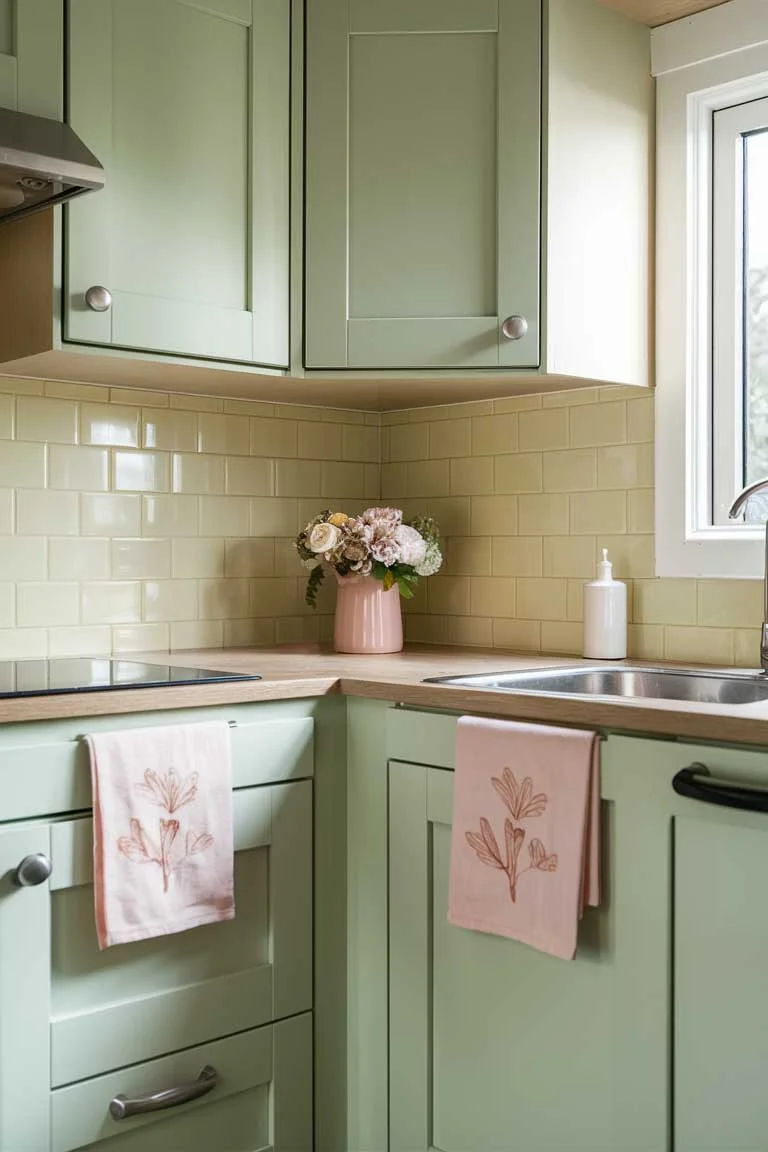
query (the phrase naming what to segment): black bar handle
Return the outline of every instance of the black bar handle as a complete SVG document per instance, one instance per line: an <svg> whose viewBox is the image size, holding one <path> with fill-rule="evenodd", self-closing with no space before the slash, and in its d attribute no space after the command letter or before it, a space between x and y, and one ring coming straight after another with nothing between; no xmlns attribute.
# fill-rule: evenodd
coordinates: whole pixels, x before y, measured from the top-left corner
<svg viewBox="0 0 768 1152"><path fill-rule="evenodd" d="M768 791L748 786L701 778L711 776L705 764L694 763L676 774L672 781L672 787L677 794L692 799L720 806L754 812L768 813Z"/></svg>

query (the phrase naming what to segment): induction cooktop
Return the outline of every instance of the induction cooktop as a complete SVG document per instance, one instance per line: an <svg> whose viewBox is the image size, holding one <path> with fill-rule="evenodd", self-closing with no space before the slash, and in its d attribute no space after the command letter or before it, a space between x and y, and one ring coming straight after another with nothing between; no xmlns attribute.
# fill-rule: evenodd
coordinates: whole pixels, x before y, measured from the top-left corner
<svg viewBox="0 0 768 1152"><path fill-rule="evenodd" d="M163 686L221 683L261 679L260 675L228 672L106 657L40 659L36 660L0 661L0 698L101 691L115 689L151 688Z"/></svg>

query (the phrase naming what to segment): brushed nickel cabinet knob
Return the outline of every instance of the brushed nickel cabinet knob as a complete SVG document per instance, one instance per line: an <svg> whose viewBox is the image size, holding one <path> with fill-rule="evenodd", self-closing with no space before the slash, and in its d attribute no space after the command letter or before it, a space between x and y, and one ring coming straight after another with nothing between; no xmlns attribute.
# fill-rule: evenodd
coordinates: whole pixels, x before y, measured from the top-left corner
<svg viewBox="0 0 768 1152"><path fill-rule="evenodd" d="M508 340L519 340L527 334L528 330L528 323L525 317L518 315L513 315L506 318L503 322L501 328L503 336Z"/></svg>
<svg viewBox="0 0 768 1152"><path fill-rule="evenodd" d="M19 864L13 877L14 883L20 887L30 887L42 884L49 878L52 872L52 864L50 859L42 853L27 855Z"/></svg>
<svg viewBox="0 0 768 1152"><path fill-rule="evenodd" d="M96 312L106 312L112 307L112 296L110 292L106 287L99 285L93 285L86 290L85 297L85 301L89 309Z"/></svg>

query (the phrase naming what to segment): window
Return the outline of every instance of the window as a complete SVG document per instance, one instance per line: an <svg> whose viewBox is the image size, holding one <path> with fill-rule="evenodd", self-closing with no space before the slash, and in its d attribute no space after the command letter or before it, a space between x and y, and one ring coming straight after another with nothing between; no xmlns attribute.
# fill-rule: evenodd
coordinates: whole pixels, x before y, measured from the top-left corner
<svg viewBox="0 0 768 1152"><path fill-rule="evenodd" d="M762 575L764 523L768 520L768 494L752 498L740 523L729 520L728 510L735 496L746 484L768 476L768 4L758 15L749 0L734 0L729 4L659 29L652 34L653 69L658 78L656 506L657 573L666 576L756 577Z"/></svg>

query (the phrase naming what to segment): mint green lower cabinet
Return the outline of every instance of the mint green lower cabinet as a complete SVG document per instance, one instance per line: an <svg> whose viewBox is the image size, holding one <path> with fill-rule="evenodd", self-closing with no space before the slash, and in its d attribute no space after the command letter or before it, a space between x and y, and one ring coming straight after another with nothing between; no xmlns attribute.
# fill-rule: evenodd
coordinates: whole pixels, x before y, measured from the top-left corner
<svg viewBox="0 0 768 1152"><path fill-rule="evenodd" d="M288 365L290 77L290 0L69 0L68 11L67 68L69 121L106 168L106 189L69 206L66 212L64 334L66 341L283 367ZM106 286L113 299L109 311L90 311L84 296L92 285Z"/></svg>

